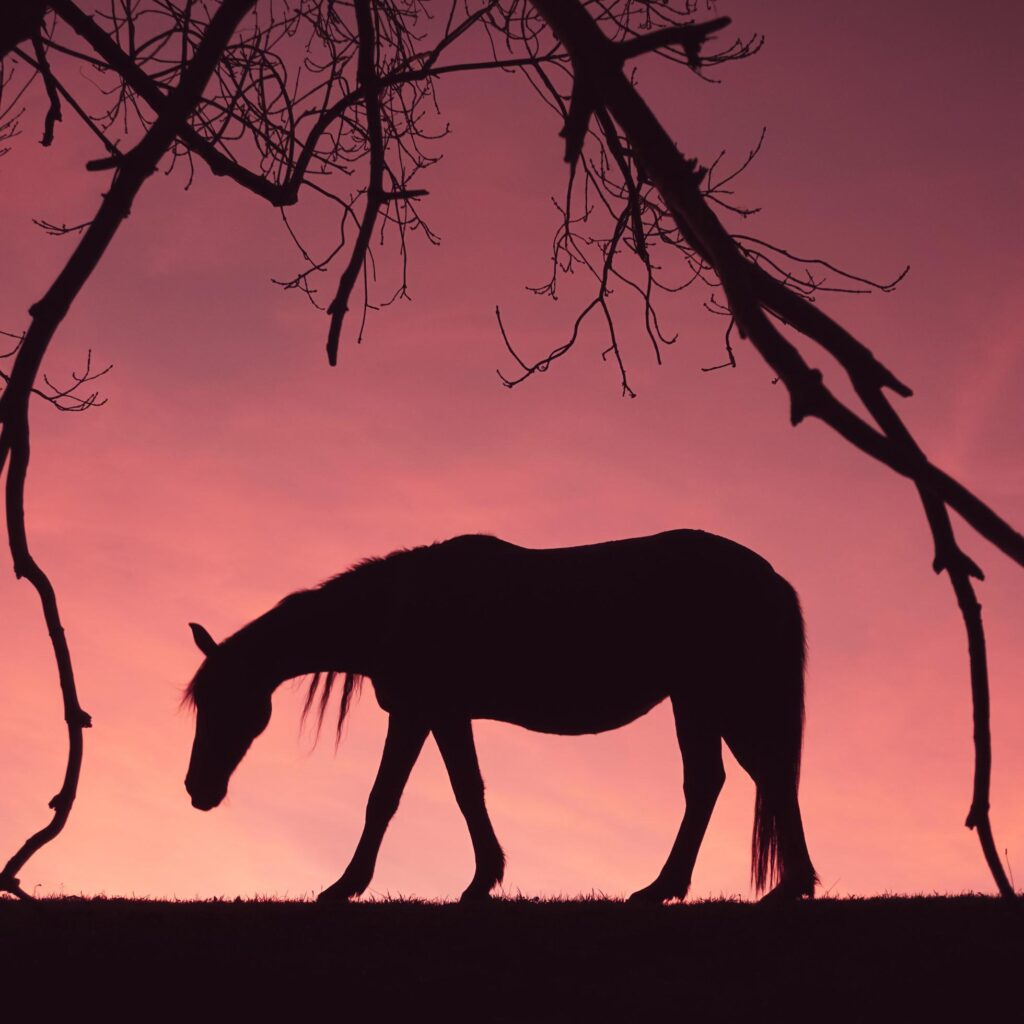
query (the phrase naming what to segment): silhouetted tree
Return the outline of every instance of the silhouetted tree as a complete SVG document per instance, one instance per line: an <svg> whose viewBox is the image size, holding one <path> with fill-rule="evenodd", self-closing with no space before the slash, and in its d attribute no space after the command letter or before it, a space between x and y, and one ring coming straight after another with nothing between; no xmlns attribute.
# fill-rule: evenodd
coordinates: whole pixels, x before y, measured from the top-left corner
<svg viewBox="0 0 1024 1024"><path fill-rule="evenodd" d="M0 874L0 888L24 895L16 875L34 852L61 831L74 800L89 716L81 709L53 586L30 552L24 514L31 395L80 411L99 401L87 386L106 370L87 368L62 389L39 375L49 343L151 174L158 168L199 161L278 208L298 247L303 268L283 284L319 304L319 281L331 280L332 299L326 304L328 360L335 365L346 317L355 305L361 337L368 312L405 292L406 236L417 231L436 241L419 211L422 173L435 161L420 144L443 133L433 84L438 78L515 70L562 119L569 175L561 226L555 237L552 280L541 291L554 293L560 274L584 267L594 276L593 300L579 312L567 341L537 363L521 359L498 316L498 327L519 372L503 381L514 387L571 349L591 312L603 317L624 393L632 395L608 299L612 282L636 295L639 313L655 352L675 340L661 331L656 297L699 280L716 290L708 309L726 318L726 366L733 362L732 335L748 340L790 392L792 424L816 416L867 454L914 482L936 547L933 568L951 580L967 631L974 713L975 777L968 827L975 828L1000 893L1014 895L992 840L988 806L991 762L985 637L972 581L983 574L955 539L950 508L1016 563L1024 565L1024 538L970 490L929 461L890 401L889 393L908 398L912 390L807 296L823 291L894 287L847 274L820 260L801 260L775 244L724 229L714 206L733 209L726 186L745 164L729 173L684 156L641 97L624 68L645 57L668 59L701 76L709 66L741 59L759 47L758 37L718 45L730 22L695 0L354 0L344 4L330 0L111 0L86 6L69 0L9 0L0 18L0 148L18 132L26 89L45 94L42 145L52 144L57 123L69 113L83 122L104 152L86 167L104 175L105 192L92 220L76 226L41 224L52 232L81 236L51 288L31 307L29 325L15 340L0 402L0 468L6 467L6 519L14 569L37 589L54 649L69 735L69 763L51 822L18 850ZM288 210L300 202L325 202L340 215L339 237L327 253L317 254L289 224ZM838 399L786 335L793 332L818 345L842 365L864 407L860 413ZM376 246L395 244L404 270L392 295L374 295L369 273ZM676 278L662 276L671 251ZM87 67L97 90L75 71Z"/></svg>

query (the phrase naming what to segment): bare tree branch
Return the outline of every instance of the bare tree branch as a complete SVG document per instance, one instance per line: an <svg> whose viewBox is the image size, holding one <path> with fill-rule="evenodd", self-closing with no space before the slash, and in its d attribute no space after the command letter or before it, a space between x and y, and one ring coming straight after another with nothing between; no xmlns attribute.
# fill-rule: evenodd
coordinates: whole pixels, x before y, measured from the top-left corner
<svg viewBox="0 0 1024 1024"><path fill-rule="evenodd" d="M363 93L366 124L365 129L369 147L370 166L364 211L355 243L347 265L340 278L336 295L328 310L331 319L327 343L327 352L330 365L336 365L341 328L353 287L363 267L379 212L386 199L383 186L384 172L384 146L379 95L379 84L376 66L376 35L373 11L369 0L354 0L359 36L359 50L357 80Z"/></svg>
<svg viewBox="0 0 1024 1024"><path fill-rule="evenodd" d="M128 213L141 186L152 173L196 105L230 37L256 0L225 0L210 20L207 30L165 108L140 143L124 157L96 215L50 289L30 310L32 317L0 401L0 470L7 468L5 497L8 537L16 577L27 579L37 591L54 653L63 700L69 747L63 786L48 804L53 813L51 821L25 841L0 872L0 889L24 897L17 875L27 861L63 830L75 800L83 755L83 730L91 725L91 719L79 703L72 662L52 581L31 554L26 528L24 498L29 459L29 402L44 355L55 332Z"/></svg>

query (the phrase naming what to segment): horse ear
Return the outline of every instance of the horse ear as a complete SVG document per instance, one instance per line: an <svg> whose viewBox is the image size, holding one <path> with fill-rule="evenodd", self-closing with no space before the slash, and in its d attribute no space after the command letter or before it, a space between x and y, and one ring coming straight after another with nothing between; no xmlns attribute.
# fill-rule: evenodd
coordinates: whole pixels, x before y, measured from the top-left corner
<svg viewBox="0 0 1024 1024"><path fill-rule="evenodd" d="M189 623L195 643L202 653L209 656L217 649L217 643L204 627L196 623Z"/></svg>

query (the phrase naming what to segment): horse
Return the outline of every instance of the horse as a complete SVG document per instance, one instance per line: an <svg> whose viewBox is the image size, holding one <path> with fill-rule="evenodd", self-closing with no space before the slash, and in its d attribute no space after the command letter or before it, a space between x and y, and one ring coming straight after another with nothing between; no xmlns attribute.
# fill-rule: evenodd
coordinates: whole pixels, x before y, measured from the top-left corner
<svg viewBox="0 0 1024 1024"><path fill-rule="evenodd" d="M468 535L367 560L313 588L294 593L219 644L195 622L191 634L205 657L183 697L196 711L195 735L185 785L193 806L206 812L223 801L231 775L271 718L272 694L284 680L311 674L305 710L311 709L320 683L319 720L323 718L336 676L345 674L336 729L339 737L354 694L367 678L389 721L383 751L354 855L341 877L319 895L318 901L343 903L361 895L371 882L382 839L427 736L434 735L472 842L476 870L460 900L485 900L504 877L505 856L488 815L473 734L473 720L491 719L558 736L598 733L624 726L669 699L684 770L685 813L665 865L652 883L631 894L634 902L662 902L686 897L696 857L724 780L722 741L756 784L751 873L756 892L773 902L813 897L817 877L807 850L798 799L804 708L805 636L797 592L763 557L731 540L698 530L677 530L649 536L565 548L527 549L488 535Z"/></svg>

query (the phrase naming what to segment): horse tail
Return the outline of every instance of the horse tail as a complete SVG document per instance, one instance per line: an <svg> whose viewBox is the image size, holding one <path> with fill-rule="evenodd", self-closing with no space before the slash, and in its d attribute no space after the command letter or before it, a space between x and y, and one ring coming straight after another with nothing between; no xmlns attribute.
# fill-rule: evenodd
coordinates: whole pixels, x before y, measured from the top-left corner
<svg viewBox="0 0 1024 1024"><path fill-rule="evenodd" d="M774 613L770 637L767 642L765 706L761 708L763 733L767 740L762 770L757 781L752 846L751 875L756 891L760 892L783 876L786 868L779 842L778 798L783 795L795 797L799 781L804 720L804 679L806 659L806 643L803 617L797 593L788 582L777 576L778 591L774 601Z"/></svg>

